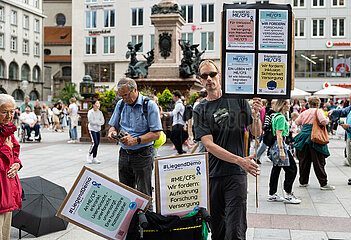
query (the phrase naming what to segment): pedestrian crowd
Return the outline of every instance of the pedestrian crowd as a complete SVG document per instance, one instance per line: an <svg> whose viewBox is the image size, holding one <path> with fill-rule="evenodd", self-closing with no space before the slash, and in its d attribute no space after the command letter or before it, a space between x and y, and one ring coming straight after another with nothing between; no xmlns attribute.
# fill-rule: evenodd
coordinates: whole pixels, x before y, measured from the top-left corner
<svg viewBox="0 0 351 240"><path fill-rule="evenodd" d="M190 152L209 152L209 195L210 199L212 239L246 239L247 219L247 175L259 176L261 159L265 151L272 166L270 174L267 202L283 202L289 204L300 204L303 200L294 195L294 181L298 177L299 187L309 187L311 164L322 191L335 190L334 186L330 185L327 173L325 169L326 159L330 155L327 141L317 134L323 135L323 131L332 138L338 132L346 137L346 164L351 165L351 112L350 99L336 103L332 100L322 103L318 96L302 100L272 99L264 100L256 98L250 100L222 97L220 70L216 63L210 60L205 60L199 65L200 81L206 91L202 92L192 106L185 101L181 92L177 90L172 92L172 98L175 104L173 111L165 111L159 106L157 97L144 97L138 90L136 82L129 78L121 78L117 85L118 102L108 123L110 127L107 133L108 140L120 143L118 165L119 181L152 197L152 174L157 148L164 143L163 139L164 135L161 119L172 117L172 127L170 137L178 156L188 152L183 147L192 148ZM0 144L1 152L0 159L3 170L0 174L2 189L5 185L14 195L2 194L0 213L0 239L8 239L12 211L21 207L21 188L17 173L22 167L19 157L19 145L14 136L17 126L23 125L28 136L27 140L31 142L31 129L35 132L34 140L38 139L40 126L56 132L61 132L68 128L70 139L67 143L76 143L78 139L77 128L79 120L77 99L72 97L67 107L61 101L49 106L38 101L33 105L26 96L25 101L20 107L15 109L15 102L11 96L0 93ZM92 143L87 156L87 163L102 163L97 157L102 128L105 124L105 118L100 109L100 102L96 99L91 102L91 107L87 115L88 130ZM283 187L284 196L278 195L278 185L281 169L285 172ZM257 155L250 154L250 144L258 145ZM148 211L154 210L151 204Z"/></svg>

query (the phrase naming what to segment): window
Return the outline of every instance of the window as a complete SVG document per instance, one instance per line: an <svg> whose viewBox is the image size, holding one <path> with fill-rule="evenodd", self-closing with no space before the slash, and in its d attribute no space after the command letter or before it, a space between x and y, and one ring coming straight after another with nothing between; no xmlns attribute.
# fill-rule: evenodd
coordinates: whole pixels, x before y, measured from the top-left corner
<svg viewBox="0 0 351 240"><path fill-rule="evenodd" d="M143 43L143 36L144 35L134 35L130 36L132 37L132 44L134 45L138 43ZM139 50L138 52L143 52L143 44L142 45Z"/></svg>
<svg viewBox="0 0 351 240"><path fill-rule="evenodd" d="M339 18L341 19L332 19L332 36L343 36L345 35L344 31L345 27L344 22L345 24L345 19Z"/></svg>
<svg viewBox="0 0 351 240"><path fill-rule="evenodd" d="M25 15L23 15L23 28L28 29L29 29L29 16Z"/></svg>
<svg viewBox="0 0 351 240"><path fill-rule="evenodd" d="M62 76L65 77L70 77L71 75L71 67L67 66L69 67L63 67L62 70Z"/></svg>
<svg viewBox="0 0 351 240"><path fill-rule="evenodd" d="M22 1L26 4L28 4L28 0L24 0Z"/></svg>
<svg viewBox="0 0 351 240"><path fill-rule="evenodd" d="M35 19L34 22L34 30L35 32L39 32L40 27L40 23L38 19Z"/></svg>
<svg viewBox="0 0 351 240"><path fill-rule="evenodd" d="M202 32L201 35L201 48L202 52L204 50L214 50L214 32Z"/></svg>
<svg viewBox="0 0 351 240"><path fill-rule="evenodd" d="M324 21L325 23L324 19L313 19L312 22L312 36L315 37L323 37L325 35L324 32Z"/></svg>
<svg viewBox="0 0 351 240"><path fill-rule="evenodd" d="M0 60L0 78L4 78L5 77L4 73L5 75L5 64L3 60Z"/></svg>
<svg viewBox="0 0 351 240"><path fill-rule="evenodd" d="M94 63L87 63L89 64L85 64L85 74L87 74L91 76L94 82L114 82L115 74L115 67L114 63L108 64L109 63L104 64Z"/></svg>
<svg viewBox="0 0 351 240"><path fill-rule="evenodd" d="M0 33L0 49L3 49L4 47L4 33Z"/></svg>
<svg viewBox="0 0 351 240"><path fill-rule="evenodd" d="M201 7L201 22L214 22L214 4L202 4Z"/></svg>
<svg viewBox="0 0 351 240"><path fill-rule="evenodd" d="M64 26L66 22L66 18L64 14L60 13L56 15L56 22L57 26Z"/></svg>
<svg viewBox="0 0 351 240"><path fill-rule="evenodd" d="M332 5L335 6L344 6L344 0L332 0Z"/></svg>
<svg viewBox="0 0 351 240"><path fill-rule="evenodd" d="M39 0L34 0L34 7L39 8Z"/></svg>
<svg viewBox="0 0 351 240"><path fill-rule="evenodd" d="M192 46L193 42L193 33L182 33L181 35L181 39L184 40L190 41L189 42Z"/></svg>
<svg viewBox="0 0 351 240"><path fill-rule="evenodd" d="M12 51L17 51L17 37L11 36L10 49Z"/></svg>
<svg viewBox="0 0 351 240"><path fill-rule="evenodd" d="M296 7L304 7L304 2L306 1L302 0L293 0L293 6Z"/></svg>
<svg viewBox="0 0 351 240"><path fill-rule="evenodd" d="M193 5L183 5L182 7L181 5L182 12L182 16L186 22L187 23L193 23Z"/></svg>
<svg viewBox="0 0 351 240"><path fill-rule="evenodd" d="M132 11L132 26L136 26L139 25L139 26L143 25L143 8L133 8Z"/></svg>
<svg viewBox="0 0 351 240"><path fill-rule="evenodd" d="M29 41L25 39L23 41L23 53L25 54L29 54Z"/></svg>
<svg viewBox="0 0 351 240"><path fill-rule="evenodd" d="M0 6L0 21L4 21L4 7L2 6Z"/></svg>
<svg viewBox="0 0 351 240"><path fill-rule="evenodd" d="M12 10L11 13L11 24L13 25L17 25L17 12Z"/></svg>
<svg viewBox="0 0 351 240"><path fill-rule="evenodd" d="M88 54L96 54L96 37L86 37L86 49L85 53Z"/></svg>
<svg viewBox="0 0 351 240"><path fill-rule="evenodd" d="M39 43L35 43L34 46L34 56L40 56L39 52L40 50Z"/></svg>
<svg viewBox="0 0 351 240"><path fill-rule="evenodd" d="M111 37L104 37L104 53L106 54L115 53L115 37L113 36L109 36Z"/></svg>
<svg viewBox="0 0 351 240"><path fill-rule="evenodd" d="M312 0L312 6L315 7L323 7L324 5L324 0Z"/></svg>
<svg viewBox="0 0 351 240"><path fill-rule="evenodd" d="M36 90L32 90L29 95L30 101L35 101L39 99L39 95L37 91Z"/></svg>
<svg viewBox="0 0 351 240"><path fill-rule="evenodd" d="M96 22L97 22L96 19L97 18L96 11L87 11L86 14L86 28L95 28L97 27Z"/></svg>
<svg viewBox="0 0 351 240"><path fill-rule="evenodd" d="M156 35L152 34L150 36L150 50L154 49L155 47L155 36Z"/></svg>
<svg viewBox="0 0 351 240"><path fill-rule="evenodd" d="M40 68L37 66L36 65L33 69L33 80L32 78L33 82L39 82L40 72Z"/></svg>
<svg viewBox="0 0 351 240"><path fill-rule="evenodd" d="M23 64L21 70L21 80L24 81L29 81L30 79L29 80L30 69L28 65L27 64Z"/></svg>
<svg viewBox="0 0 351 240"><path fill-rule="evenodd" d="M11 62L9 66L9 79L12 80L17 80L18 78L18 66L16 62Z"/></svg>
<svg viewBox="0 0 351 240"><path fill-rule="evenodd" d="M295 37L304 37L305 35L305 20L303 19L296 19L295 22Z"/></svg>
<svg viewBox="0 0 351 240"><path fill-rule="evenodd" d="M105 10L104 13L104 27L114 27L115 25L115 10Z"/></svg>
<svg viewBox="0 0 351 240"><path fill-rule="evenodd" d="M17 89L12 93L12 97L13 96L15 100L23 101L24 99L24 94L22 90L18 89Z"/></svg>
<svg viewBox="0 0 351 240"><path fill-rule="evenodd" d="M97 2L97 0L85 0L86 3L92 3Z"/></svg>

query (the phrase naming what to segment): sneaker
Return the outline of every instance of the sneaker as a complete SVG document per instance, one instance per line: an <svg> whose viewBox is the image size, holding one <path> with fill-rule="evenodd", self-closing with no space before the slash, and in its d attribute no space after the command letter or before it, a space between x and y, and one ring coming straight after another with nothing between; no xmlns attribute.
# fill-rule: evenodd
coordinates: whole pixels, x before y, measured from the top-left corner
<svg viewBox="0 0 351 240"><path fill-rule="evenodd" d="M291 194L287 194L285 198L284 199L284 203L295 204L300 204L301 202L301 200L296 198L292 192Z"/></svg>
<svg viewBox="0 0 351 240"><path fill-rule="evenodd" d="M310 185L308 184L300 184L299 187L308 187Z"/></svg>
<svg viewBox="0 0 351 240"><path fill-rule="evenodd" d="M40 138L39 134L38 136L36 136L35 135L34 140L39 140Z"/></svg>
<svg viewBox="0 0 351 240"><path fill-rule="evenodd" d="M351 178L349 179L348 180L348 185L351 185Z"/></svg>
<svg viewBox="0 0 351 240"><path fill-rule="evenodd" d="M92 161L92 163L96 164L100 164L102 162L96 158L93 158Z"/></svg>
<svg viewBox="0 0 351 240"><path fill-rule="evenodd" d="M71 140L67 141L67 143L75 143L75 141L74 140Z"/></svg>
<svg viewBox="0 0 351 240"><path fill-rule="evenodd" d="M320 190L335 190L335 186L332 186L327 184L327 185L320 187Z"/></svg>
<svg viewBox="0 0 351 240"><path fill-rule="evenodd" d="M283 202L284 200L283 198L276 194L272 194L274 195L268 195L267 200L269 202Z"/></svg>
<svg viewBox="0 0 351 240"><path fill-rule="evenodd" d="M88 154L87 157L87 163L91 164L92 162L93 164L93 159L91 155Z"/></svg>
<svg viewBox="0 0 351 240"><path fill-rule="evenodd" d="M346 166L350 166L349 162L346 160L345 159L344 165Z"/></svg>
<svg viewBox="0 0 351 240"><path fill-rule="evenodd" d="M26 141L33 141L33 139L29 138L27 138Z"/></svg>

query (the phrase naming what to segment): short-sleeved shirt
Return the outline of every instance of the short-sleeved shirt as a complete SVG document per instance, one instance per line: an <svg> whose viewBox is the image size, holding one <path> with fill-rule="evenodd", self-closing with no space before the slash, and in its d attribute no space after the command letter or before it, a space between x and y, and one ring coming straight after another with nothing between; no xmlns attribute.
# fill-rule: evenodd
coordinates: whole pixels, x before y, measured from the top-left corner
<svg viewBox="0 0 351 240"><path fill-rule="evenodd" d="M70 110L71 108L70 115L77 115L78 113L78 107L76 103L73 103L69 105Z"/></svg>
<svg viewBox="0 0 351 240"><path fill-rule="evenodd" d="M273 135L276 136L276 130L282 130L282 136L288 136L289 134L289 126L285 116L280 113L278 113L273 117L272 122Z"/></svg>
<svg viewBox="0 0 351 240"><path fill-rule="evenodd" d="M20 115L20 120L23 121L24 121L29 124L33 124L37 119L36 115L32 112L28 113L24 112Z"/></svg>
<svg viewBox="0 0 351 240"><path fill-rule="evenodd" d="M25 109L27 106L24 102L20 107L20 111L23 112L25 112ZM28 102L28 107L29 105L31 109L31 111L34 111L34 107L32 103L30 102Z"/></svg>
<svg viewBox="0 0 351 240"><path fill-rule="evenodd" d="M119 101L116 106L113 114L109 122L109 124L117 129L121 128L125 132L129 134L133 137L141 136L151 131L161 131L162 127L159 113L159 109L157 105L153 100L149 100L148 105L148 120L144 117L143 112L143 102L145 97L139 93L137 100L134 106L131 106L125 103L121 114L119 114L119 109L123 100ZM128 149L135 150L147 146L154 144L151 141L150 143L133 145L134 146L126 146L120 143L123 149ZM121 119L118 118L121 117Z"/></svg>
<svg viewBox="0 0 351 240"><path fill-rule="evenodd" d="M247 101L243 99L227 99L222 97L213 101L203 101L199 104L198 104L194 110L194 131L196 140L201 140L201 137L212 134L214 143L234 154L239 156L244 157L245 153L245 144L244 140L245 130L252 122L251 109ZM217 177L246 174L244 170L239 165L222 160L209 153L209 174L210 178Z"/></svg>

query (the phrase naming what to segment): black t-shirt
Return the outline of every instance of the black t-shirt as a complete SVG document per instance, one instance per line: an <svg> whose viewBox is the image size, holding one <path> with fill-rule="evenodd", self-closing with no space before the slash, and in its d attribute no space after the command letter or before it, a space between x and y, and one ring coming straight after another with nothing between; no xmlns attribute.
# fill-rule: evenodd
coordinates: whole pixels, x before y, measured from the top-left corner
<svg viewBox="0 0 351 240"><path fill-rule="evenodd" d="M244 156L245 148L244 138L245 130L252 122L251 109L247 101L243 99L231 99L222 97L214 101L202 101L194 110L194 131L196 140L201 140L202 136L209 135L213 136L214 143L234 154L242 157ZM239 166L233 163L230 163L222 160L209 153L209 164L210 178L215 177L246 174L244 170Z"/></svg>

